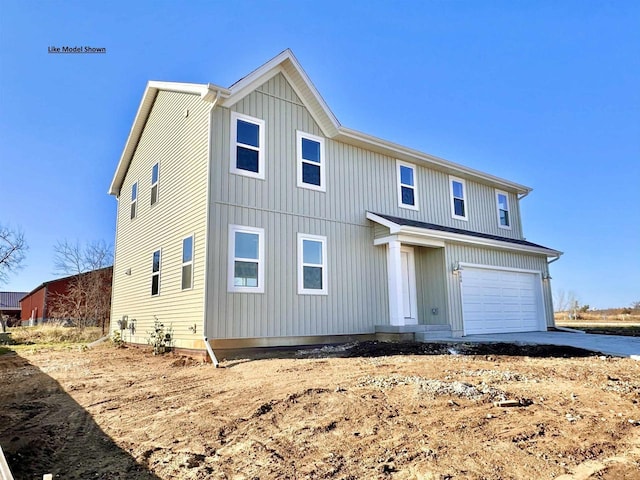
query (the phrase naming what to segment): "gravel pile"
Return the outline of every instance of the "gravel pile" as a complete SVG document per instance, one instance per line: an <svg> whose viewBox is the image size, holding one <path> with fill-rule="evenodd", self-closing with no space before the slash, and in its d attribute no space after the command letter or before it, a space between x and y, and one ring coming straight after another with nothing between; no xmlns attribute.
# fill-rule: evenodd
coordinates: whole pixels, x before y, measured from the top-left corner
<svg viewBox="0 0 640 480"><path fill-rule="evenodd" d="M446 381L427 379L415 376L400 376L394 375L386 377L376 377L368 376L363 378L358 382L358 386L363 387L376 387L382 389L389 389L403 385L415 385L419 391L428 393L435 396L445 395L476 400L483 398L491 401L498 400L502 400L506 398L505 392L489 386L483 382L476 385L457 381Z"/></svg>

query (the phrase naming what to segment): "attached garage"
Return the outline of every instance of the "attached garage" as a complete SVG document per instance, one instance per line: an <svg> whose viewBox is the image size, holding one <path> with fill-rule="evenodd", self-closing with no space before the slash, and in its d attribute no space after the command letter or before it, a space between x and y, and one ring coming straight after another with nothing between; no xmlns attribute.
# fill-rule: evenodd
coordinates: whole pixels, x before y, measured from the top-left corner
<svg viewBox="0 0 640 480"><path fill-rule="evenodd" d="M490 267L464 265L460 271L464 335L537 331L546 330L546 326L540 274L536 272Z"/></svg>

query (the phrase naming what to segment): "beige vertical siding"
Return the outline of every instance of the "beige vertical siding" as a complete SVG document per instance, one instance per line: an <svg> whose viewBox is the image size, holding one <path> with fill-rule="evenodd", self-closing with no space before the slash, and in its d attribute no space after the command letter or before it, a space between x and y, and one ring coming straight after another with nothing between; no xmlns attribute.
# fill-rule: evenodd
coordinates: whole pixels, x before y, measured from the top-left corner
<svg viewBox="0 0 640 480"><path fill-rule="evenodd" d="M454 266L457 262L461 262L529 270L540 272L546 272L546 257L542 255L526 254L495 249L472 247L459 244L448 243L445 248L445 273L447 280L449 311L449 322L454 333L461 334L463 330L461 296L460 291L460 277L451 273ZM544 310L548 326L553 326L553 310L548 281L543 281L543 292Z"/></svg>
<svg viewBox="0 0 640 480"><path fill-rule="evenodd" d="M445 261L444 248L415 247L416 275L419 316L419 323L431 325L448 324L446 287L445 278ZM437 315L432 312L433 308L437 308Z"/></svg>
<svg viewBox="0 0 640 480"><path fill-rule="evenodd" d="M130 340L145 344L155 316L166 325L172 325L177 347L192 347L202 334L206 227L206 203L208 147L208 105L197 96L161 91L158 95L123 183L118 201L117 229L113 283L112 328L117 328L117 320L124 315L136 320L136 335ZM182 239L194 234L194 272L193 289L181 291ZM151 297L152 254L155 249L162 249L160 295ZM151 169L159 161L159 200L154 206L150 206ZM134 220L130 219L131 186L138 181L138 213ZM196 325L196 335L188 329ZM130 268L131 275L124 274Z"/></svg>
<svg viewBox="0 0 640 480"><path fill-rule="evenodd" d="M370 211L515 238L522 237L515 193L510 195L513 229L505 230L498 227L494 188L466 180L469 222L451 219L449 174L418 165L416 174L420 211L401 209L397 203L396 159L329 139L325 141L326 193L297 187L296 129L322 137L322 132L284 77L278 74L229 109L217 107L213 115L213 127L209 248L207 309L208 335L213 338L243 338L373 332L375 325L388 323L386 249L373 246L373 239L389 231L366 220L366 211ZM230 224L265 228L265 293L227 293L228 231ZM456 304L451 302L452 289L447 280L444 249L419 248L417 257L418 287L422 322L445 324ZM230 110L265 120L265 180L230 173ZM326 235L329 261L329 294L325 296L297 295L296 233ZM430 312L433 307L439 308L437 317Z"/></svg>

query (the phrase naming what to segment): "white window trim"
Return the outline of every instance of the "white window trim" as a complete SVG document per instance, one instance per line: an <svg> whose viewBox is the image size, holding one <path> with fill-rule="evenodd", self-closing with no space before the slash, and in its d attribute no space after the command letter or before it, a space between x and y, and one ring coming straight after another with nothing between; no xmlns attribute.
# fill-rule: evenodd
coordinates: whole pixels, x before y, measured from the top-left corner
<svg viewBox="0 0 640 480"><path fill-rule="evenodd" d="M469 211L469 206L467 189L465 180L454 176L449 176L450 197L450 201L452 218L460 220L468 221ZM453 183L455 181L461 183L463 187L463 195L462 199L464 203L465 216L456 215L455 210Z"/></svg>
<svg viewBox="0 0 640 480"><path fill-rule="evenodd" d="M264 253L264 229L240 225L229 224L228 251L229 260L228 265L228 292L235 293L264 293L264 272L265 268ZM235 260L246 260L255 261L255 259L235 258L235 233L237 232L257 234L259 239L258 250L258 287L252 287L236 286L234 281L235 277Z"/></svg>
<svg viewBox="0 0 640 480"><path fill-rule="evenodd" d="M512 218L508 193L500 190L495 190L496 206L497 220L499 228L507 230L512 230ZM501 224L500 217L500 208L499 195L504 195L506 199L506 210L508 214L509 224L505 226Z"/></svg>
<svg viewBox="0 0 640 480"><path fill-rule="evenodd" d="M328 295L327 274L327 259L326 236L310 235L311 234L298 233L297 236L298 251L297 255L298 265L298 294L303 295ZM304 266L320 266L317 264L305 264L303 261L303 240L310 240L322 243L322 260L323 262L321 266L322 270L322 289L304 289Z"/></svg>
<svg viewBox="0 0 640 480"><path fill-rule="evenodd" d="M297 187L326 192L325 173L325 145L324 138L319 137L302 131L296 130L297 160ZM311 162L302 158L302 140L306 139L320 143L320 186L303 182L303 163L307 163L317 165L315 162Z"/></svg>
<svg viewBox="0 0 640 480"><path fill-rule="evenodd" d="M131 218L130 219L131 221L135 220L138 216L138 210L137 205L138 207L139 187L139 182L136 180L132 185L132 191L135 184L136 188L136 198L131 200L130 209L130 217L131 215L131 205L132 207L135 203L135 215Z"/></svg>
<svg viewBox="0 0 640 480"><path fill-rule="evenodd" d="M265 121L260 119L232 111L231 114L230 137L230 173L265 180ZM237 120L241 120L250 123L258 125L259 129L258 165L258 171L257 173L237 168L237 152L236 148L238 144L237 139ZM256 150L255 147L244 144L239 144L249 149Z"/></svg>
<svg viewBox="0 0 640 480"><path fill-rule="evenodd" d="M156 274L158 277L158 293L156 294L151 293L151 296L154 297L160 296L161 290L161 283L162 279L161 276L163 259L162 248L157 248L152 250L151 273L151 289L153 282L153 278ZM156 252L160 252L160 259L158 272L153 272L153 257Z"/></svg>
<svg viewBox="0 0 640 480"><path fill-rule="evenodd" d="M180 280L181 291L186 291L194 289L194 268L195 246L195 233L182 237L181 246L182 244L181 253L182 259L184 256L184 240L188 238L192 239L191 261L186 262L182 261L181 263ZM187 265L191 265L191 280L189 288L182 288L182 274L183 268Z"/></svg>
<svg viewBox="0 0 640 480"><path fill-rule="evenodd" d="M152 180L150 191L150 196L154 186L156 186L156 199L155 203L150 203L151 208L159 203L159 186L160 170L159 163L161 162L157 162L152 165L152 169L151 176L152 177L153 177L153 168L156 164L158 167L158 177L156 182L154 183L152 178Z"/></svg>
<svg viewBox="0 0 640 480"><path fill-rule="evenodd" d="M413 210L419 210L418 198L417 181L417 169L415 165L405 162L396 159L397 194L398 196L398 204L400 208L408 209ZM413 177L414 185L403 184L401 178L401 168L402 166L413 169ZM413 189L414 197L414 205L404 204L402 200L402 186Z"/></svg>

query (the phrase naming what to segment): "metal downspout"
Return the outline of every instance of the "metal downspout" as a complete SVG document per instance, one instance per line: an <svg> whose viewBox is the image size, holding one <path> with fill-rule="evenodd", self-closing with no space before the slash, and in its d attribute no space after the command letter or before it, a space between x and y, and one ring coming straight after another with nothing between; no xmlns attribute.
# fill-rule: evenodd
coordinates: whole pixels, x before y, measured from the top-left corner
<svg viewBox="0 0 640 480"><path fill-rule="evenodd" d="M220 365L210 344L207 335L207 320L208 288L207 274L208 268L209 242L209 225L211 190L210 186L211 182L211 167L213 155L212 146L213 111L220 96L219 90L210 105L209 114L208 144L207 175L206 213L205 228L205 252L204 275L203 335L203 339L206 350L213 364L216 368Z"/></svg>

